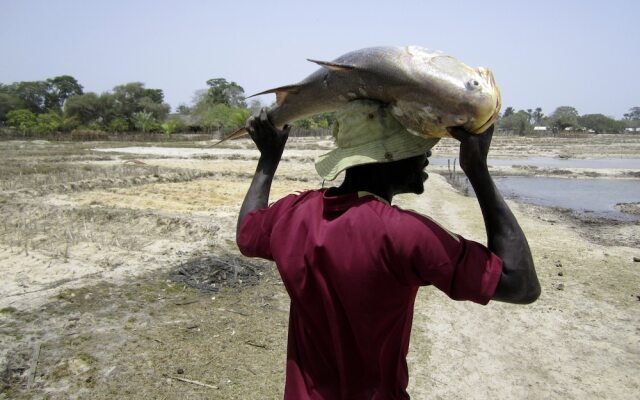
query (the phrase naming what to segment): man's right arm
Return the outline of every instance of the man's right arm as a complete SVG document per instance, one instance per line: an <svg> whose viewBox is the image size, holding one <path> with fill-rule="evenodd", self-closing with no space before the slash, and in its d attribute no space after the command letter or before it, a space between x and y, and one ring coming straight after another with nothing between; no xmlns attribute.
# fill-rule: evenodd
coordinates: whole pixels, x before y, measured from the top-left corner
<svg viewBox="0 0 640 400"><path fill-rule="evenodd" d="M488 248L502 259L503 263L502 274L493 299L500 301L519 304L526 304L534 302L539 296L541 291L530 250L525 236L515 217L507 205L489 173L487 165L487 156L493 132L493 126L487 132L481 135L475 135L458 128L454 128L450 130L452 136L460 141L460 164L474 189L483 215L488 239Z"/></svg>

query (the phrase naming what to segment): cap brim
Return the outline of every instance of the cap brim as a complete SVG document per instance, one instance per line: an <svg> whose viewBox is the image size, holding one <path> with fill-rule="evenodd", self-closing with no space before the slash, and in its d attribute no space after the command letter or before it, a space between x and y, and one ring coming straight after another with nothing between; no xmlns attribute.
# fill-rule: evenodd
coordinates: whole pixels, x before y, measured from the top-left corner
<svg viewBox="0 0 640 400"><path fill-rule="evenodd" d="M327 180L333 180L337 177L339 173L348 168L358 165L389 162L396 161L420 155L425 153L438 143L439 138L425 138L414 135L407 132L401 132L393 135L383 140L374 141L357 146L345 148L337 148L319 157L315 164L316 170L320 176Z"/></svg>

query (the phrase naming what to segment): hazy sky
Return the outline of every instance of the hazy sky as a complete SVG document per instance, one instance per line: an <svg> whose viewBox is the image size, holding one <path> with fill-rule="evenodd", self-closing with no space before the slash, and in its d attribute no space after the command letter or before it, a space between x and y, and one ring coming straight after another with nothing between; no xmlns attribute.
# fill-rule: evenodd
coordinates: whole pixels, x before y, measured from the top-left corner
<svg viewBox="0 0 640 400"><path fill-rule="evenodd" d="M163 89L166 101L175 107L181 103L190 104L194 91L205 88L208 78L222 77L240 84L248 94L300 80L316 69L306 58L331 60L348 51L370 46L411 44L444 51L473 66L483 65L492 69L502 90L504 105L518 109L541 107L547 115L560 105L575 106L581 114L602 113L620 118L631 107L640 105L640 0L572 1L555 0L517 1L400 1L309 1L297 0L228 1L44 0L0 0L0 82L40 80L64 74L73 75L87 91L102 92L127 82L142 81L149 87ZM269 103L274 99L267 97L262 100Z"/></svg>

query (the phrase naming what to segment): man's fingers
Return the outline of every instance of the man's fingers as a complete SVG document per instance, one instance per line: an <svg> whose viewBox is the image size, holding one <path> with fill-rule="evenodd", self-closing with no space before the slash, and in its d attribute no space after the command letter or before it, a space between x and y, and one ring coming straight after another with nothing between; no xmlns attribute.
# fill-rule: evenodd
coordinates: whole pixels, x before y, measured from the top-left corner
<svg viewBox="0 0 640 400"><path fill-rule="evenodd" d="M267 108L262 108L259 115L260 121L263 124L269 125L269 126L273 127L273 125L269 119L268 117Z"/></svg>
<svg viewBox="0 0 640 400"><path fill-rule="evenodd" d="M255 118L256 117L252 116L248 118L245 124L245 129L249 130L251 129L252 131Z"/></svg>
<svg viewBox="0 0 640 400"><path fill-rule="evenodd" d="M482 134L485 135L492 135L494 131L495 127L495 124L493 124Z"/></svg>
<svg viewBox="0 0 640 400"><path fill-rule="evenodd" d="M447 129L451 136L456 139L460 141L461 141L469 137L471 134L461 127L449 127Z"/></svg>

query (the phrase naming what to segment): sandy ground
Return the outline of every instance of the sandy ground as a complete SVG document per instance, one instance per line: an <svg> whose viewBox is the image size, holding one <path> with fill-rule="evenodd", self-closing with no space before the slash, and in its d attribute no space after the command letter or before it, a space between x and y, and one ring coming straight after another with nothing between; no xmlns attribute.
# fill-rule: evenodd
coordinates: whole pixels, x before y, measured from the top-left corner
<svg viewBox="0 0 640 400"><path fill-rule="evenodd" d="M288 308L288 299L272 264L240 258L233 242L236 216L258 156L248 141L238 141L225 149L124 145L115 153L105 143L98 146L16 142L2 143L6 175L0 177L0 212L3 218L0 234L0 366L2 381L1 398L263 399L281 398ZM417 299L409 360L411 378L409 392L416 399L552 398L573 399L633 399L640 390L640 261L639 223L624 223L578 218L566 211L510 202L528 237L543 288L541 299L530 307L491 303L487 307L452 301L432 288L422 289ZM603 135L570 139L544 138L495 138L492 155L505 158L535 155L554 157L636 157L640 152L640 137ZM447 167L434 167L424 196L398 196L396 204L428 214L446 227L475 240L486 241L478 205L449 184ZM322 186L323 182L315 176L311 160L331 146L328 140L291 139L273 188L273 200L289 192ZM492 173L627 179L637 177L638 170L531 169L494 167ZM435 155L456 157L455 141L443 141Z"/></svg>

